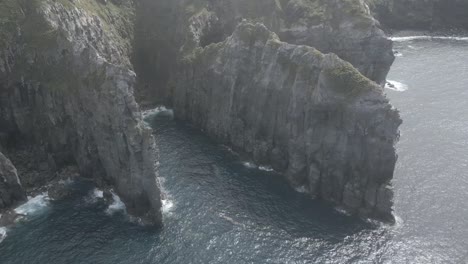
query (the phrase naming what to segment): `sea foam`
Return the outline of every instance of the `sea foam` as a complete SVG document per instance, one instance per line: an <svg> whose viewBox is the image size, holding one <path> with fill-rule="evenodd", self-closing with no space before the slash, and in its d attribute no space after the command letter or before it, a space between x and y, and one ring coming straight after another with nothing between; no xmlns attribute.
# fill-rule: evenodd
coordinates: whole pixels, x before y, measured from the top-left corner
<svg viewBox="0 0 468 264"><path fill-rule="evenodd" d="M464 41L468 41L468 37L459 37L451 36L453 37L445 36L431 36L421 35L420 36L416 36L396 37L391 37L390 39L395 42L403 42L417 40L447 40Z"/></svg>
<svg viewBox="0 0 468 264"><path fill-rule="evenodd" d="M146 110L142 112L143 119L146 119L153 116L161 115L168 116L172 118L174 115L173 110L171 109L169 109L164 106L159 106L153 109Z"/></svg>
<svg viewBox="0 0 468 264"><path fill-rule="evenodd" d="M31 198L29 198L27 202L16 208L15 211L17 214L26 215L33 215L41 212L45 210L49 205L50 198L49 197L47 192L46 192Z"/></svg>
<svg viewBox="0 0 468 264"><path fill-rule="evenodd" d="M392 80L388 80L386 85L385 86L386 89L389 89L394 91L403 92L408 90L408 86L406 84L396 81Z"/></svg>
<svg viewBox="0 0 468 264"><path fill-rule="evenodd" d="M245 162L241 163L247 168L252 169L257 169L263 171L269 172L273 172L275 170L272 167L268 166L259 166L251 162Z"/></svg>
<svg viewBox="0 0 468 264"><path fill-rule="evenodd" d="M106 213L110 215L112 215L118 212L126 212L126 208L124 203L123 203L118 195L113 191L111 191L112 197L113 197L113 201L108 207L106 210Z"/></svg>
<svg viewBox="0 0 468 264"><path fill-rule="evenodd" d="M92 204L97 202L104 197L104 192L101 190L97 188L94 188L93 190L89 192L89 194L85 197L85 201L88 203Z"/></svg>
<svg viewBox="0 0 468 264"><path fill-rule="evenodd" d="M0 243L6 238L7 234L7 228L5 227L0 227Z"/></svg>

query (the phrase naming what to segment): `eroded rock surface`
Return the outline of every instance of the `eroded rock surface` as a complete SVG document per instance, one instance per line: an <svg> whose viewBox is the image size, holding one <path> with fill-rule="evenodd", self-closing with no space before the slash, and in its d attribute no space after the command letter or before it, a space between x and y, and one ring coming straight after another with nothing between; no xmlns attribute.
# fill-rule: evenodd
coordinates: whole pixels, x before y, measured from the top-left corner
<svg viewBox="0 0 468 264"><path fill-rule="evenodd" d="M380 84L384 83L394 58L391 41L386 38L377 21L373 18L367 5L363 0L223 0L216 1L201 0L141 0L137 9L137 24L135 54L135 66L139 76L139 96L144 103L158 103L170 105L178 66L178 61L195 48L222 41L232 34L238 23L245 19L262 23L270 30L278 34L281 40L293 44L309 45L316 48L323 53L333 52L343 59L350 62L366 76Z"/></svg>
<svg viewBox="0 0 468 264"><path fill-rule="evenodd" d="M17 173L16 169L9 159L7 158L0 152L0 213L4 209L15 205L16 204L25 200L26 196Z"/></svg>
<svg viewBox="0 0 468 264"><path fill-rule="evenodd" d="M0 50L0 132L9 136L9 142L18 141L39 145L51 154L51 158L58 167L74 164L78 165L81 176L103 179L112 185L125 203L129 212L144 219L159 224L161 220L161 205L154 160L154 143L150 129L143 123L139 107L132 95L136 77L129 62L133 28L133 7L129 4L116 5L110 2L104 5L92 0L68 1L15 1L2 1L1 12L7 15L5 19L7 26L2 32L5 37Z"/></svg>
<svg viewBox="0 0 468 264"><path fill-rule="evenodd" d="M222 42L197 49L186 57L174 89L174 109L177 118L191 122L219 141L251 155L257 163L270 165L279 172L284 173L293 186L305 188L312 196L326 200L344 208L351 213L392 221L392 191L390 185L396 160L394 145L398 139L398 129L401 121L398 113L389 103L379 86L362 75L349 63L342 60L333 54L323 54L312 47L289 44L279 40L278 36L261 24L255 24L244 21L235 30L232 36Z"/></svg>

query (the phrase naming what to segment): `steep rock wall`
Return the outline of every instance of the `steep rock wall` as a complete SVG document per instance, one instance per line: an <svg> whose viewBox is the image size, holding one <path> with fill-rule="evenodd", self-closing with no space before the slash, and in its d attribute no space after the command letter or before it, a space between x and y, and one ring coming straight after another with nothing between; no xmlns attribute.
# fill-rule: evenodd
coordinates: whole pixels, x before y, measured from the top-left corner
<svg viewBox="0 0 468 264"><path fill-rule="evenodd" d="M127 4L120 6L110 3L102 4L93 0L59 1L4 0L0 9L4 16L4 36L0 51L0 133L8 135L10 143L15 140L40 145L50 153L58 167L72 162L77 164L82 175L101 179L112 184L127 206L128 211L146 221L159 224L161 220L161 203L154 162L154 144L150 129L143 123L139 108L133 96L133 87L135 83L135 74L132 70L129 58L131 48L133 8Z"/></svg>
<svg viewBox="0 0 468 264"><path fill-rule="evenodd" d="M398 139L398 127L401 122L398 112L391 106L379 86L363 76L350 64L331 54L324 55L314 48L289 44L279 40L278 36L261 24L254 24L243 21L225 41L199 48L186 56L174 89L174 110L177 118L189 121L216 139L250 155L257 163L270 165L279 172L283 173L294 186L307 190L312 196L334 203L352 213L393 222L392 209L392 191L390 185L396 160L394 145Z"/></svg>
<svg viewBox="0 0 468 264"><path fill-rule="evenodd" d="M20 180L17 174L17 170L8 158L6 158L0 151L0 210L7 208L25 200L26 196L21 184Z"/></svg>
<svg viewBox="0 0 468 264"><path fill-rule="evenodd" d="M394 59L391 41L386 38L377 21L372 17L366 3L362 0L222 0L218 1L200 0L141 0L137 8L137 24L135 52L135 66L139 76L139 97L143 103L154 103L171 104L175 79L173 73L177 71L179 61L196 47L203 47L212 43L220 42L230 36L239 22L245 19L263 23L268 28L279 35L280 39L289 43L312 46L324 53L332 52L352 64L366 76L380 84L384 83L387 74Z"/></svg>

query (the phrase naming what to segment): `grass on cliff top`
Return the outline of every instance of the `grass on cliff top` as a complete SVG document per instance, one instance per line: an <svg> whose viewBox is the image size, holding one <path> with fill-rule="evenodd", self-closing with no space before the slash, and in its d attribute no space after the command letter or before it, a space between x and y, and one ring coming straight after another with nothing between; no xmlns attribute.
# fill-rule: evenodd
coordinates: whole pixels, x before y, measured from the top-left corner
<svg viewBox="0 0 468 264"><path fill-rule="evenodd" d="M28 44L35 45L43 39L47 39L52 30L43 17L37 12L41 5L49 3L60 3L66 8L77 8L82 10L89 14L99 17L103 24L104 30L111 33L118 45L126 45L128 50L133 37L134 15L134 8L131 1L127 1L117 6L110 1L105 5L96 0L77 0L73 1L67 0L0 0L0 48L4 48L17 36L20 29L23 35L30 37L26 41Z"/></svg>
<svg viewBox="0 0 468 264"><path fill-rule="evenodd" d="M354 98L362 93L372 90L374 86L370 80L361 74L358 70L353 67L350 63L345 62L341 64L326 71L329 76L329 80L333 88L338 92L342 93L350 99Z"/></svg>

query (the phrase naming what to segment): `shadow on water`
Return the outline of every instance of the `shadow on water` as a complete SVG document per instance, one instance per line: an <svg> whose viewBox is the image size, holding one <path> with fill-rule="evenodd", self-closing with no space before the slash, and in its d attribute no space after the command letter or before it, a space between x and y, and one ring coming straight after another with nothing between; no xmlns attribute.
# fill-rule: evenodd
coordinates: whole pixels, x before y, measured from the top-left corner
<svg viewBox="0 0 468 264"><path fill-rule="evenodd" d="M199 206L197 210L206 210L206 217L210 215L252 231L264 229L273 230L282 230L293 238L306 237L328 241L330 243L339 243L346 237L363 231L375 229L379 227L358 218L344 215L338 212L330 206L319 201L310 199L306 194L300 193L291 188L285 179L277 173L265 171L245 166L239 156L228 149L216 144L210 139L195 128L171 119L168 115L157 115L147 119L153 128L160 152L160 174L163 178L168 192L175 192L174 199L183 201L187 199ZM181 212L185 210L189 211L194 209L178 207ZM196 195L189 190L197 190ZM178 191L183 188L184 192Z"/></svg>
<svg viewBox="0 0 468 264"><path fill-rule="evenodd" d="M59 201L50 201L48 206L28 216L27 220L10 229L6 238L0 245L1 263L244 263L259 262L284 263L294 261L305 264L312 260L321 262L330 258L327 254L348 241L359 240L362 235L375 234L376 226L355 218L342 215L329 206L313 200L291 188L281 175L245 166L239 156L223 147L215 144L208 138L195 129L164 116L147 118L152 125L159 150L160 174L166 197L175 205L164 213L164 228L159 230L149 229L132 222L124 210L109 212L109 206L101 199L96 199L94 187L89 182L79 181L71 185L73 192L69 198ZM378 236L385 236L380 229Z"/></svg>

